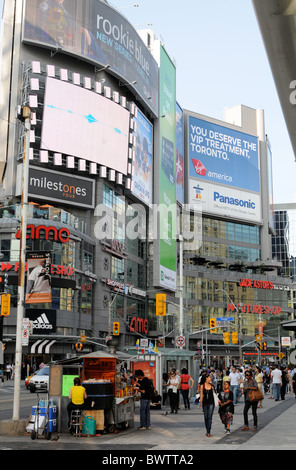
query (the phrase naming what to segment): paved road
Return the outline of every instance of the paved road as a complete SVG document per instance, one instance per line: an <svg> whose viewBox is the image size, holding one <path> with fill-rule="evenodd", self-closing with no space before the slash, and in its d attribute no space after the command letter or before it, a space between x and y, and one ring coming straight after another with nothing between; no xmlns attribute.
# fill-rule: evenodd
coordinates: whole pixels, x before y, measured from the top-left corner
<svg viewBox="0 0 296 470"><path fill-rule="evenodd" d="M177 415L162 414L170 409L156 410L152 412L152 430L140 431L136 429L139 424L139 409L136 410L136 427L122 431L117 434L105 434L99 437L75 437L65 434L59 435L57 440L46 441L42 438L32 441L29 435L14 437L0 436L0 450L21 450L25 449L36 450L95 450L100 452L101 460L106 454L108 459L114 458L134 456L139 460L132 465L147 463L147 455L176 454L180 455L184 454L187 460L192 453L196 464L201 457L199 450L259 450L272 451L276 449L281 450L294 450L296 446L296 401L294 395L286 395L286 400L277 402L269 399L267 394L262 409L258 410L258 424L260 429L256 432L252 431L252 419L251 410L249 411L250 425L250 431L241 431L243 424L243 402L237 404L230 436L225 436L224 429L216 410L214 414L212 430L213 438L206 438L202 410L196 406L192 406L191 410L180 410ZM0 405L6 392L0 386ZM53 435L53 439L57 436Z"/></svg>

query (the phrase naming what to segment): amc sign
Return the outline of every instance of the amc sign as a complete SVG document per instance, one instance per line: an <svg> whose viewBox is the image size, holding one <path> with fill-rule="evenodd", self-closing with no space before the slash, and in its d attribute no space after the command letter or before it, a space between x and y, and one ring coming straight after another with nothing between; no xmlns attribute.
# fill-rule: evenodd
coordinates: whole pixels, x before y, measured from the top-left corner
<svg viewBox="0 0 296 470"><path fill-rule="evenodd" d="M53 240L56 241L60 241L61 243L65 243L69 241L69 237L70 233L68 229L64 228L59 229L53 226L49 226L41 225L36 227L33 225L27 225L27 233L26 238L34 240L35 239L40 239L40 232L43 233L44 231L44 236L45 240L49 240L49 235L53 236ZM16 234L16 238L19 239L20 237L20 229L19 229ZM28 231L30 231L30 234L28 234Z"/></svg>
<svg viewBox="0 0 296 470"><path fill-rule="evenodd" d="M132 331L140 333L148 334L149 329L148 326L148 319L145 319L137 317L133 317L130 323L130 331Z"/></svg>

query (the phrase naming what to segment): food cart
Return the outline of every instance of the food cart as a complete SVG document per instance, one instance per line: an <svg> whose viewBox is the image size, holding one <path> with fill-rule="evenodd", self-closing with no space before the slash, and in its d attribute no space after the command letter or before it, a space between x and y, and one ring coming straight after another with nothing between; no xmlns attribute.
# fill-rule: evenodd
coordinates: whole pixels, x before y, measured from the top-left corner
<svg viewBox="0 0 296 470"><path fill-rule="evenodd" d="M104 428L110 432L114 432L119 424L120 428L133 427L134 423L135 399L132 386L120 372L119 367L121 361L116 357L108 357L94 353L83 358L82 383L86 390L87 395L86 406L86 414L92 416L97 422L97 429L99 431L98 424L104 420Z"/></svg>
<svg viewBox="0 0 296 470"><path fill-rule="evenodd" d="M85 415L93 417L96 421L96 428L97 432L101 432L105 430L108 432L114 432L120 426L121 430L134 425L135 402L137 398L133 393L133 389L130 382L121 374L120 369L122 362L129 364L133 358L131 355L118 351L115 353L109 353L102 351L98 351L89 354L62 361L62 362L50 365L50 373L49 388L50 396L58 405L58 432L67 432L67 409L69 390L73 383L74 378L79 376L87 394L87 399L85 405Z"/></svg>

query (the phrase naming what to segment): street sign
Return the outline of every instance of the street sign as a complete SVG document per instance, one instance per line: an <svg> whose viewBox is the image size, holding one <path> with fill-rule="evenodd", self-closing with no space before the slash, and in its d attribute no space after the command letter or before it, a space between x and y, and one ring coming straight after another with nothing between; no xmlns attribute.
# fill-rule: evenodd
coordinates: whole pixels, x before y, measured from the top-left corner
<svg viewBox="0 0 296 470"><path fill-rule="evenodd" d="M282 352L279 353L279 358L282 359L285 357L285 354Z"/></svg>
<svg viewBox="0 0 296 470"><path fill-rule="evenodd" d="M22 346L28 346L29 344L29 330L27 329L23 329L22 332Z"/></svg>
<svg viewBox="0 0 296 470"><path fill-rule="evenodd" d="M185 345L185 337L183 336L179 336L176 338L176 342L177 346L181 347Z"/></svg>
<svg viewBox="0 0 296 470"><path fill-rule="evenodd" d="M219 321L223 322L224 321L234 321L234 317L217 317L216 320Z"/></svg>

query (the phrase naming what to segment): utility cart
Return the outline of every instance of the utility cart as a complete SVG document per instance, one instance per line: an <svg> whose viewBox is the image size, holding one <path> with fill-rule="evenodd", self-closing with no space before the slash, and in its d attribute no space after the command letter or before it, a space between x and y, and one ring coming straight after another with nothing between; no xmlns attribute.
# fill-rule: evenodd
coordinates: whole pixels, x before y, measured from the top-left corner
<svg viewBox="0 0 296 470"><path fill-rule="evenodd" d="M56 432L56 407L54 403L49 399L49 395L47 393L46 398L40 398L38 393L38 400L37 405L32 407L32 414L28 425L26 429L30 434L32 440L39 439L37 438L43 437L49 441L53 432Z"/></svg>

